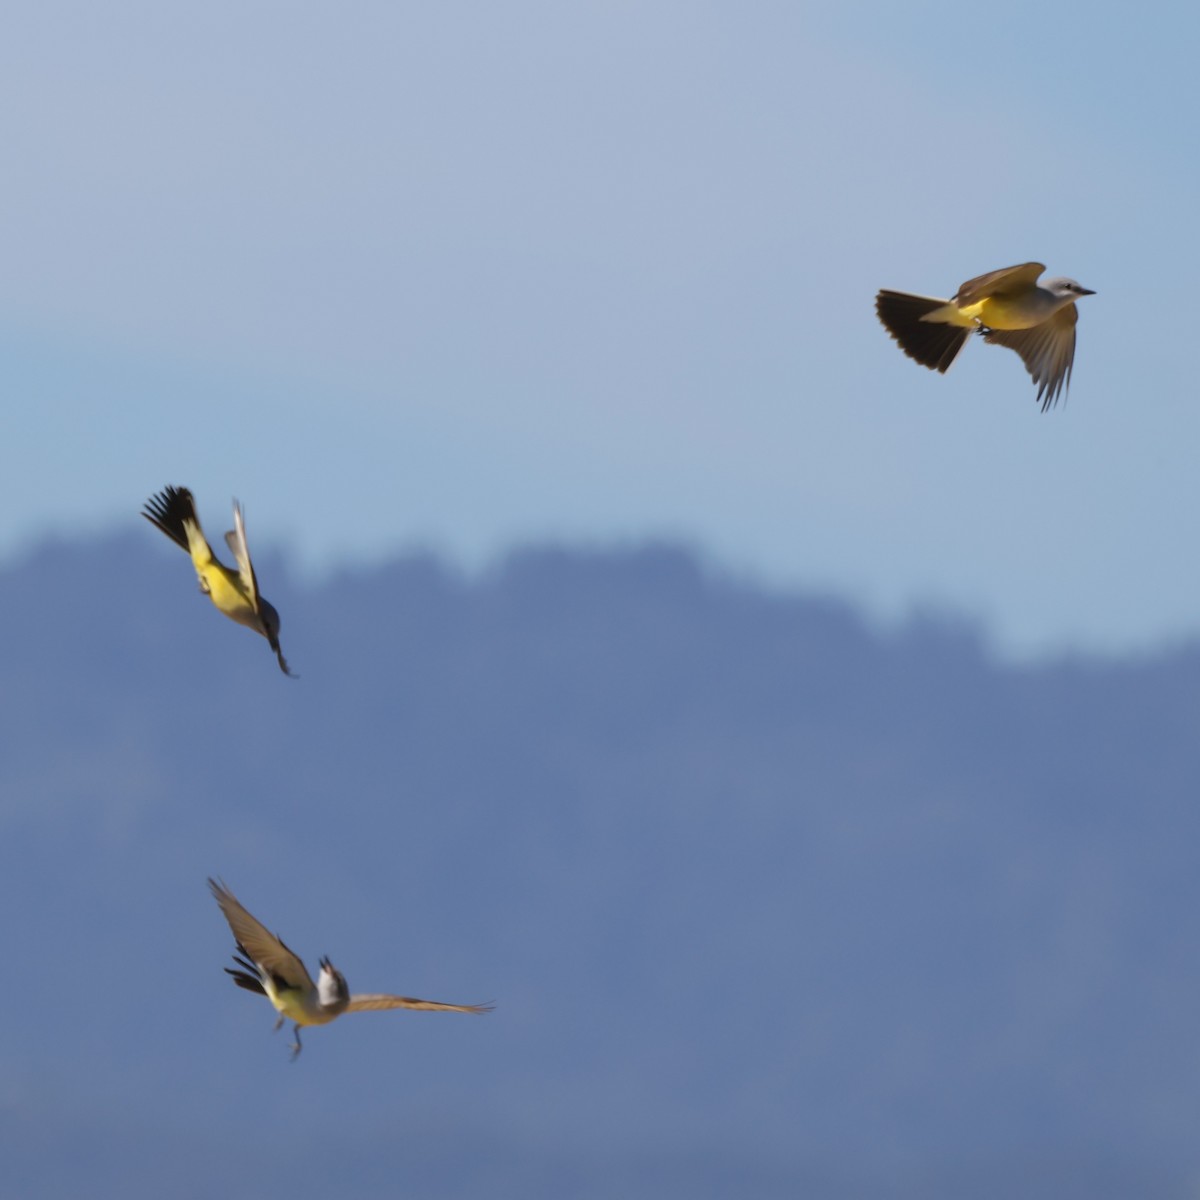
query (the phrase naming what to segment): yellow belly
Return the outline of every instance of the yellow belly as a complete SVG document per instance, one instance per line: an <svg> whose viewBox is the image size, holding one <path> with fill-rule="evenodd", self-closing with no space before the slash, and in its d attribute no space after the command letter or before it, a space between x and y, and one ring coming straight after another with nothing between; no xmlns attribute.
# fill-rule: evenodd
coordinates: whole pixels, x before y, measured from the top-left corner
<svg viewBox="0 0 1200 1200"><path fill-rule="evenodd" d="M1031 328L1045 320L1045 314L1040 312L1030 313L1026 304L1024 312L1008 298L1001 296L992 296L960 310L964 315L972 317L991 329L1004 330L1013 330Z"/></svg>
<svg viewBox="0 0 1200 1200"><path fill-rule="evenodd" d="M318 1010L312 1011L306 1008L300 991L291 989L280 992L275 991L268 982L265 986L270 1000L279 1013L288 1020L303 1026L325 1024L334 1018Z"/></svg>
<svg viewBox="0 0 1200 1200"><path fill-rule="evenodd" d="M197 573L205 590L218 610L235 621L257 629L259 618L241 586L238 577L213 560L202 566L197 563Z"/></svg>

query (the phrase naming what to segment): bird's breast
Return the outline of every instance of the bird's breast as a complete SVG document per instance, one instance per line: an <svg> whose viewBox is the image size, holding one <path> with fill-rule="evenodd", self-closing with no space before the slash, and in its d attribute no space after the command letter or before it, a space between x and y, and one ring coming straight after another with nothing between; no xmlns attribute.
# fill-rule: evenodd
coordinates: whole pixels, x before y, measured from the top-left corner
<svg viewBox="0 0 1200 1200"><path fill-rule="evenodd" d="M323 1012L315 1002L315 993L307 994L298 989L288 989L280 990L270 987L268 992L269 998L276 1009L284 1017L300 1025L319 1025L330 1021L338 1014Z"/></svg>
<svg viewBox="0 0 1200 1200"><path fill-rule="evenodd" d="M210 598L219 611L236 622L261 632L261 621L249 599L235 577L219 565L215 563L200 576L207 588Z"/></svg>
<svg viewBox="0 0 1200 1200"><path fill-rule="evenodd" d="M1027 294L1017 299L1001 296L988 297L964 310L989 328L1000 330L1017 330L1031 328L1043 322L1049 315L1032 295Z"/></svg>

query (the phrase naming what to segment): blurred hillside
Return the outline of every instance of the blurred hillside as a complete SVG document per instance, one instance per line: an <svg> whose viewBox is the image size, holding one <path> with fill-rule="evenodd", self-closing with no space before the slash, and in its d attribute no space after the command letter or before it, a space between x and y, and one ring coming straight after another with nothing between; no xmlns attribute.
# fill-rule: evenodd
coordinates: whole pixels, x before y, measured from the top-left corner
<svg viewBox="0 0 1200 1200"><path fill-rule="evenodd" d="M1194 1133L1200 1114L1200 881L1200 652L1189 646L1133 663L1075 660L1022 668L997 666L971 628L930 618L881 634L838 600L767 593L719 576L676 547L604 552L528 550L471 579L421 555L301 588L269 554L257 566L298 682L282 677L264 640L220 618L198 592L186 558L150 529L100 542L44 545L0 573L0 875L5 971L0 1028L0 1172L12 1197L311 1196L552 1197L1187 1196L1200 1168ZM328 952L353 987L499 1005L487 1019L414 1013L364 1014L309 1033L294 1067L268 1005L236 990L222 973L233 943L203 882L218 874L309 963Z"/></svg>

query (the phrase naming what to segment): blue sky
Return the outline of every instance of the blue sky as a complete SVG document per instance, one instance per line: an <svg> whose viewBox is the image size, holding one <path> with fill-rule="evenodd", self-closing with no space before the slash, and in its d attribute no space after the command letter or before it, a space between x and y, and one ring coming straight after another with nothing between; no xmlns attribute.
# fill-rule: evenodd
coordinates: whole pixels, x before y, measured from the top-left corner
<svg viewBox="0 0 1200 1200"><path fill-rule="evenodd" d="M245 503L253 546L281 546L305 572L429 545L472 567L530 539L606 543L667 536L692 542L726 568L771 584L842 592L889 621L925 605L980 618L1005 652L1141 650L1200 632L1198 417L1192 386L1197 195L1195 18L1109 21L1084 4L1009 3L1000 22L983 6L640 3L370 4L211 3L200 8L65 0L10 13L0 51L0 138L7 172L0 198L0 379L5 400L0 456L0 557L49 534L90 534L136 523L141 502L168 481L191 486L215 535L235 494ZM878 286L945 294L976 273L1032 258L1097 290L1082 306L1070 403L1044 416L1015 354L974 344L944 379L905 360L873 318Z"/></svg>

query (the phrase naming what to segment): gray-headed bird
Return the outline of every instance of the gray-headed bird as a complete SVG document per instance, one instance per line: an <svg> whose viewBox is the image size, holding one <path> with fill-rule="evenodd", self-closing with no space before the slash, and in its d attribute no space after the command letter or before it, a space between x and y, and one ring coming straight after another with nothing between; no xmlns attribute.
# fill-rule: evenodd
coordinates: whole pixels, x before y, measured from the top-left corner
<svg viewBox="0 0 1200 1200"><path fill-rule="evenodd" d="M280 667L285 674L292 675L280 649L279 638L280 620L277 611L260 593L247 545L242 511L237 499L233 501L234 529L225 534L225 540L237 563L236 572L226 567L216 559L202 531L191 492L187 489L169 486L146 502L142 515L190 554L199 582L200 590L210 598L218 610L233 620L263 635L275 653Z"/></svg>
<svg viewBox="0 0 1200 1200"><path fill-rule="evenodd" d="M1018 352L1038 389L1037 398L1045 412L1069 385L1075 348L1078 297L1096 294L1068 277L1051 278L1039 285L1036 281L1046 268L1041 263L1027 263L990 272L965 282L951 300L909 294L883 289L876 296L876 311L880 320L908 357L929 368L944 373L954 361L972 332L980 333L986 342L1006 346Z"/></svg>
<svg viewBox="0 0 1200 1200"><path fill-rule="evenodd" d="M457 1005L386 994L350 995L345 979L326 957L321 957L318 981L314 983L300 958L251 915L224 884L210 878L208 884L234 935L238 953L233 958L239 969L224 968L239 987L267 997L279 1014L275 1026L276 1032L288 1019L294 1023L295 1040L291 1047L293 1061L301 1051L300 1026L326 1024L344 1013L402 1008L426 1011L450 1011L479 1014L493 1010L491 1005Z"/></svg>

